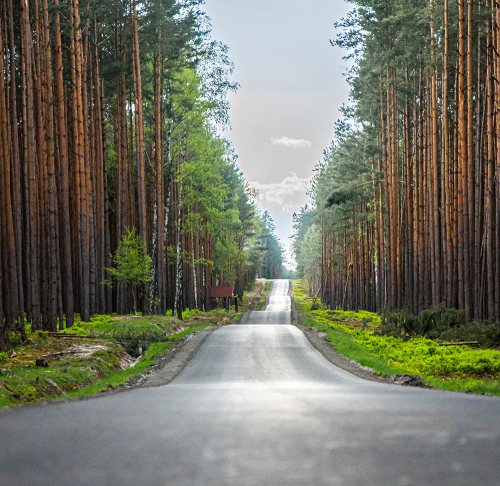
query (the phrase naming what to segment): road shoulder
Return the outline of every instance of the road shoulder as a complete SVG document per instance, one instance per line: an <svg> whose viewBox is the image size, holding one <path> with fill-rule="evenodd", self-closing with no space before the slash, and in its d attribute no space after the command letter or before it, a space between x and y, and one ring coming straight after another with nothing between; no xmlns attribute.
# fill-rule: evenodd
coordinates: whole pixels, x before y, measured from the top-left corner
<svg viewBox="0 0 500 486"><path fill-rule="evenodd" d="M301 330L313 347L323 355L329 362L343 370L348 372L360 378L375 382L417 387L432 388L423 383L420 377L409 375L390 375L382 376L377 374L370 368L362 365L337 352L333 347L331 343L326 340L324 333L316 331L316 329L310 328L302 324L300 313L295 308L293 298L292 299L292 324Z"/></svg>
<svg viewBox="0 0 500 486"><path fill-rule="evenodd" d="M387 379L376 374L368 368L350 360L344 356L335 351L331 344L327 341L322 333L303 325L300 321L300 316L297 310L292 310L292 324L302 331L312 346L324 356L329 362L345 371L361 378L376 382L387 383Z"/></svg>
<svg viewBox="0 0 500 486"><path fill-rule="evenodd" d="M136 383L129 383L128 387L133 388L156 387L165 385L171 382L184 368L194 356L209 335L221 326L213 326L202 331L189 335L168 353L157 360L157 365L147 372L148 373L137 378Z"/></svg>

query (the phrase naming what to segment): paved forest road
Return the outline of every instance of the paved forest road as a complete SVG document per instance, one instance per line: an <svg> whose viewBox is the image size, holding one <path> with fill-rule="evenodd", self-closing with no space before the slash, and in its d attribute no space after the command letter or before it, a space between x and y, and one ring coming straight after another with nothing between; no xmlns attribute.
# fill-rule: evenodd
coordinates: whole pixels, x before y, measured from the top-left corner
<svg viewBox="0 0 500 486"><path fill-rule="evenodd" d="M247 325L227 326L211 334L185 369L171 384L156 388L140 389L89 400L20 409L0 414L0 482L1 486L38 485L198 485L202 486L289 485L437 485L500 485L500 399L457 394L364 381L334 367L315 350L297 328L290 325L288 281L276 281L266 311L252 313Z"/></svg>

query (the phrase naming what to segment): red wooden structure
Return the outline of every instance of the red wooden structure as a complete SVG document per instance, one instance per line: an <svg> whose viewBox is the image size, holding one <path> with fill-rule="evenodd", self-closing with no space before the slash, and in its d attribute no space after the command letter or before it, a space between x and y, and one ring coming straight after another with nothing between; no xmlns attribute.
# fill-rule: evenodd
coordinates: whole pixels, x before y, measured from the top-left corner
<svg viewBox="0 0 500 486"><path fill-rule="evenodd" d="M225 304L226 310L229 310L229 305L230 301L233 297L234 287L232 286L211 286L211 298L225 298ZM238 313L238 302L237 297L234 297L235 301L235 309Z"/></svg>
<svg viewBox="0 0 500 486"><path fill-rule="evenodd" d="M233 296L234 287L232 286L212 286L211 289L211 297L214 298L232 298Z"/></svg>

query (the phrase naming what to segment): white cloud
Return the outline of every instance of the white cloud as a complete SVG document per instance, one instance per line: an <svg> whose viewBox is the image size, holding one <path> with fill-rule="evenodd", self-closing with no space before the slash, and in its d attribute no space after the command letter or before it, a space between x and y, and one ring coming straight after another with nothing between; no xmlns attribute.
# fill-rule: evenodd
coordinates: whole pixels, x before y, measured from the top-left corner
<svg viewBox="0 0 500 486"><path fill-rule="evenodd" d="M279 138L271 137L271 141L273 145L281 145L292 148L297 149L304 148L308 148L312 146L312 142L308 140L304 139L295 139L284 136Z"/></svg>
<svg viewBox="0 0 500 486"><path fill-rule="evenodd" d="M308 178L299 178L296 173L290 172L289 176L279 183L267 183L253 182L249 184L258 191L258 203L260 207L265 209L269 204L275 204L281 207L282 211L287 214L291 214L296 211L307 202L308 198L307 193L311 186L312 176Z"/></svg>

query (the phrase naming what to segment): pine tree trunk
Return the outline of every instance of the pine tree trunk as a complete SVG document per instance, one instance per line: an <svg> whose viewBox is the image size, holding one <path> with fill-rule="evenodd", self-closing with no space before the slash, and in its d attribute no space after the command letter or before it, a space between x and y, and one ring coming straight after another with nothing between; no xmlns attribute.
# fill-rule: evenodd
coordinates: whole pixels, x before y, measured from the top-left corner
<svg viewBox="0 0 500 486"><path fill-rule="evenodd" d="M432 196L431 200L432 212L432 226L431 230L433 247L432 252L433 268L433 277L434 283L432 300L434 305L441 301L441 290L442 286L441 279L441 254L440 250L441 244L440 226L439 213L439 172L438 168L439 142L438 113L438 85L436 67L433 67L431 78L431 109L432 131L432 159L431 163L432 169ZM431 23L431 63L435 64L436 52L436 45L435 36L434 21L432 18ZM431 8L435 1L431 0Z"/></svg>
<svg viewBox="0 0 500 486"><path fill-rule="evenodd" d="M28 237L29 263L29 286L30 304L29 309L32 325L32 332L41 328L40 295L38 258L38 191L36 161L36 138L35 134L33 70L32 59L33 46L29 16L29 7L28 0L22 0L21 19L21 26L23 45L22 55L23 77L23 133L25 150L24 155L26 161L28 214L25 233Z"/></svg>
<svg viewBox="0 0 500 486"><path fill-rule="evenodd" d="M467 209L465 201L466 197L467 152L467 128L466 124L465 85L466 58L465 49L465 0L459 0L459 42L458 46L459 50L458 57L458 104L457 108L458 118L458 187L458 280L458 289L459 305L462 309L466 308L465 296L466 282L465 274L466 268L464 258L466 246L464 242L468 241L468 223L466 213Z"/></svg>
<svg viewBox="0 0 500 486"><path fill-rule="evenodd" d="M180 179L175 183L176 187L177 211L177 240L176 267L175 287L174 310L177 314L177 317L182 320L183 302L183 224L182 214L183 210L182 191L181 162L179 157L176 169L175 176Z"/></svg>
<svg viewBox="0 0 500 486"><path fill-rule="evenodd" d="M143 112L141 70L139 46L138 18L135 0L133 0L132 4L133 46L133 72L135 103L135 119L137 163L138 214L139 216L139 233L145 245L147 245L146 213L145 152L144 135ZM147 297L149 294L149 283L145 283L143 287L143 314L147 314L149 310L149 305Z"/></svg>
<svg viewBox="0 0 500 486"><path fill-rule="evenodd" d="M63 63L60 20L60 15L57 10L55 18L55 75L56 95L55 104L57 125L58 143L58 159L60 186L59 201L60 226L64 229L60 233L62 278L64 281L63 289L64 299L64 307L66 315L66 327L71 328L74 322L73 269L72 265L71 252L70 211L69 184L68 158L67 123L65 104L65 99L63 73ZM55 0L54 4L59 6L59 0Z"/></svg>
<svg viewBox="0 0 500 486"><path fill-rule="evenodd" d="M25 336L25 307L24 288L23 267L22 263L23 259L23 207L21 181L22 181L21 162L19 148L19 137L17 105L16 78L16 71L15 67L16 57L16 53L14 29L13 8L12 0L8 0L10 67L10 117L12 156L12 173L13 211L16 253L16 266L18 286L19 312L19 326L24 340Z"/></svg>
<svg viewBox="0 0 500 486"><path fill-rule="evenodd" d="M487 291L487 316L490 321L495 321L495 310L494 299L495 295L494 248L494 235L493 224L494 218L493 209L494 187L494 86L494 81L492 68L493 50L492 25L490 22L488 30L488 50L487 73L487 115L488 119L487 140L486 181L485 222L486 248Z"/></svg>
<svg viewBox="0 0 500 486"><path fill-rule="evenodd" d="M4 291L6 299L5 312L6 323L7 329L12 329L17 321L19 314L18 286L14 229L14 224L12 206L11 183L11 148L9 129L9 123L7 111L6 87L4 83L4 77L3 28L2 22L0 19L0 143L0 199L0 209L3 208L1 217L2 219L1 224L3 236L1 243L3 261L6 283Z"/></svg>

